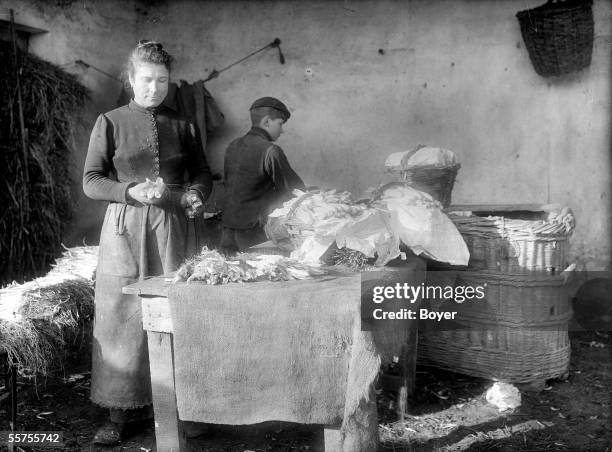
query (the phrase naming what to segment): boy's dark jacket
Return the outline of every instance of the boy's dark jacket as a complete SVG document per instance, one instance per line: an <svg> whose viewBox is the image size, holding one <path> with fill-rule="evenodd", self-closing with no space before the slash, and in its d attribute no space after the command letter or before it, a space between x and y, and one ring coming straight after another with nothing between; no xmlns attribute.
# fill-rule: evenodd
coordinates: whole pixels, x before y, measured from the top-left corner
<svg viewBox="0 0 612 452"><path fill-rule="evenodd" d="M225 203L223 211L223 226L235 229L247 229L264 225L269 213L291 197L292 190L296 188L301 189L305 188L304 183L291 167L282 149L270 141L270 137L266 131L254 126L246 135L233 141L226 150L224 170L225 176Z"/></svg>

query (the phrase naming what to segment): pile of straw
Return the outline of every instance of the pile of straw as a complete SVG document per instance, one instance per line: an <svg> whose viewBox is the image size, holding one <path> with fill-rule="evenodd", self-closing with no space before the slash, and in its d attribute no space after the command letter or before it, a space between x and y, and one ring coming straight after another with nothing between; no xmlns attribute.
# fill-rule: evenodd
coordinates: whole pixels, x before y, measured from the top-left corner
<svg viewBox="0 0 612 452"><path fill-rule="evenodd" d="M94 308L93 276L97 262L97 247L77 247L66 250L47 275L22 284L13 284L0 289L0 353L4 353L21 368L33 372L46 373L53 364L61 363L69 351L89 346Z"/></svg>
<svg viewBox="0 0 612 452"><path fill-rule="evenodd" d="M0 284L7 284L14 280L24 281L45 273L49 266L60 253L62 236L73 212L70 177L72 132L89 93L74 77L55 66L32 55L18 51L16 68L14 52L10 43L0 43L0 60L6 64L0 65L0 91L5 93L0 108L0 192L0 203L4 210L0 218ZM22 131L20 122L18 92L21 92L21 103L26 132ZM20 91L17 90L17 73L19 73ZM26 138L25 150L22 143L22 135Z"/></svg>

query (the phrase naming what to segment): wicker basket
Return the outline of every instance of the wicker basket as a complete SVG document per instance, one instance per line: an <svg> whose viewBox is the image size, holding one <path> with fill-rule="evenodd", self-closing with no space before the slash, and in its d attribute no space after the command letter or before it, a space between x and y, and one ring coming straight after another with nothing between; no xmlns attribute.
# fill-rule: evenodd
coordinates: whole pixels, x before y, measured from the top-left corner
<svg viewBox="0 0 612 452"><path fill-rule="evenodd" d="M314 230L312 226L301 222L295 219L294 215L298 208L302 203L305 200L312 196L315 192L309 192L304 194L293 203L286 217L285 224L292 243L298 249L307 237L314 235Z"/></svg>
<svg viewBox="0 0 612 452"><path fill-rule="evenodd" d="M458 312L457 320L467 328L421 334L419 346L419 361L423 364L485 378L521 383L560 377L567 373L569 367L570 349L568 326L572 313L570 301L563 279L559 277L537 278L521 277L484 272L461 272L457 284L475 286L485 286L485 299L466 302L460 305L453 304Z"/></svg>
<svg viewBox="0 0 612 452"><path fill-rule="evenodd" d="M570 0L556 1L550 0L546 3L536 8L520 11L517 15L523 38L533 65L537 73L542 76L557 76L582 69L590 65L593 46L593 32L594 28L592 6L592 0Z"/></svg>
<svg viewBox="0 0 612 452"><path fill-rule="evenodd" d="M568 345L541 352L535 352L499 350L471 345L467 333L460 331L444 331L425 339L422 334L419 339L419 348L418 363L477 377L516 383L525 383L562 377L566 375L568 371L570 356L570 346L567 332L563 333L551 331L535 332L528 337L522 332L518 333L525 343L518 349L523 350L533 348L525 345L536 344L540 342L565 341Z"/></svg>
<svg viewBox="0 0 612 452"><path fill-rule="evenodd" d="M473 269L519 274L530 273L537 273L558 274L567 267L569 243L569 239L573 230L573 223L555 223L544 220L525 220L494 216L485 217L477 216L466 216L449 215L463 237L470 252L469 267ZM545 212L540 213L545 216Z"/></svg>
<svg viewBox="0 0 612 452"><path fill-rule="evenodd" d="M285 247L289 244L292 249L298 249L307 237L314 235L314 230L312 226L295 220L294 214L303 201L317 192L306 192L295 201L289 210L285 218L281 219L277 217L269 218L265 228L266 235L274 244Z"/></svg>
<svg viewBox="0 0 612 452"><path fill-rule="evenodd" d="M451 206L451 195L457 173L460 168L460 164L442 167L438 166L420 166L404 169L393 169L388 171L397 176L398 180L402 181L413 188L428 193L437 200L445 207Z"/></svg>

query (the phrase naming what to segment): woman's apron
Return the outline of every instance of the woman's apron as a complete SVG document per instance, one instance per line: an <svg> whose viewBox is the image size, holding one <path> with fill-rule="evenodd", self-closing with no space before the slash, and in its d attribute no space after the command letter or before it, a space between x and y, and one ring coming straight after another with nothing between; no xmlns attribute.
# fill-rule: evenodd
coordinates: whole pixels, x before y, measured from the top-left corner
<svg viewBox="0 0 612 452"><path fill-rule="evenodd" d="M137 207L119 203L111 203L107 209L101 233L95 288L95 316L93 336L91 396L93 402L103 407L127 409L150 405L152 401L148 355L147 337L142 325L141 302L138 296L122 294L122 288L145 277L172 273L181 264L185 257L187 221L181 209L176 206L170 206L165 209L154 206Z"/></svg>

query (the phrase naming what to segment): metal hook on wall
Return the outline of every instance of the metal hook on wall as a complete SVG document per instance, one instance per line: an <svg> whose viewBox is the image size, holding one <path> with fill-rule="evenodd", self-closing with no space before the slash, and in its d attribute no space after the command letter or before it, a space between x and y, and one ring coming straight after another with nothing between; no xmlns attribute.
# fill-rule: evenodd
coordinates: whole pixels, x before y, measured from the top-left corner
<svg viewBox="0 0 612 452"><path fill-rule="evenodd" d="M279 60L280 64L285 64L285 58L280 47L281 41L279 38L275 38L272 42L261 48L236 61L225 67L219 70L214 69L204 81L205 82L209 81L218 77L221 73L242 62L260 52L268 48L277 48L279 53Z"/></svg>

